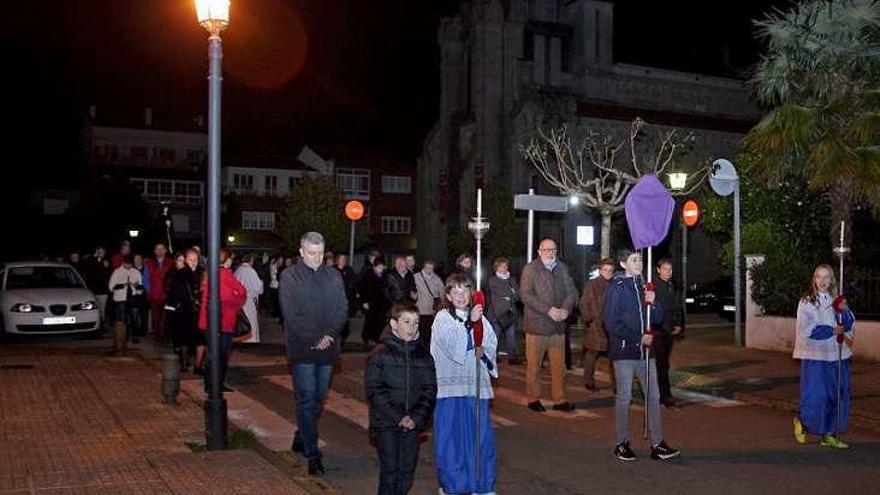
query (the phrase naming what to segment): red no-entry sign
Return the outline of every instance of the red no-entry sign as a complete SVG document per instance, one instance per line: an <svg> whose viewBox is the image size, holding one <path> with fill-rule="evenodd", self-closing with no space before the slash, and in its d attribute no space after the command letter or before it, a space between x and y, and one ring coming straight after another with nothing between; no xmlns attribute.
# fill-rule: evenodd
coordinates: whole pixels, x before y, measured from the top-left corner
<svg viewBox="0 0 880 495"><path fill-rule="evenodd" d="M361 202L356 200L352 200L347 202L345 206L345 214L348 219L352 221L357 221L361 219L364 215L364 206Z"/></svg>
<svg viewBox="0 0 880 495"><path fill-rule="evenodd" d="M699 206L697 202L693 200L689 200L685 202L682 208L682 221L687 227L691 227L695 226L698 222L700 217L700 210Z"/></svg>

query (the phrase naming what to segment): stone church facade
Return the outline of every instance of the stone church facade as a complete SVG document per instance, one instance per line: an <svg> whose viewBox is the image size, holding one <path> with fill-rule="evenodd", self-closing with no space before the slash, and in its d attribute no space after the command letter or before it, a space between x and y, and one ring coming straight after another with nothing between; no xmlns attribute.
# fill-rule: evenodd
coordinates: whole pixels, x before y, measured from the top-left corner
<svg viewBox="0 0 880 495"><path fill-rule="evenodd" d="M693 132L697 139L693 153L706 158L732 154L741 136L761 117L757 108L749 101L744 81L619 63L613 59L613 3L593 0L473 0L462 3L459 14L442 20L438 34L441 58L441 86L439 117L426 138L418 169L419 248L421 256L446 261L450 236L459 231L475 210L475 188L491 181L505 181L514 193L526 193L533 168L520 157L519 146L532 137L537 129L560 126L623 129L638 115L661 130L674 127ZM535 231L538 235L558 235L562 222L548 221ZM539 185L539 193L556 194L559 192Z"/></svg>

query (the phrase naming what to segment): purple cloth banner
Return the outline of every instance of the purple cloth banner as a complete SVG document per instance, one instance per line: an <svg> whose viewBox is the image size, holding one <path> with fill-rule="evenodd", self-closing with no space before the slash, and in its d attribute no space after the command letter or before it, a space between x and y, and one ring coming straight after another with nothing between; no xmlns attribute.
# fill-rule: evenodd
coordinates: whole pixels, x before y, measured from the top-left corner
<svg viewBox="0 0 880 495"><path fill-rule="evenodd" d="M675 207L674 199L655 175L644 175L630 191L625 201L625 212L629 230L635 249L640 249L651 246L655 246L662 242L668 234Z"/></svg>

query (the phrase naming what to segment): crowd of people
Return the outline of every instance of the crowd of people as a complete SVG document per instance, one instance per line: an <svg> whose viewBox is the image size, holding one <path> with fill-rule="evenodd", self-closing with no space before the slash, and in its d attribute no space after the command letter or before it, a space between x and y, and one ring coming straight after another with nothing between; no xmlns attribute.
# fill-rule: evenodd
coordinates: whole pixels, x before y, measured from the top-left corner
<svg viewBox="0 0 880 495"><path fill-rule="evenodd" d="M365 385L370 408L370 430L380 457L379 494L405 494L410 490L418 459L420 433L431 427L440 493L494 493L496 453L489 408L501 356L508 365L520 365L525 358L527 408L540 414L546 411L540 374L546 358L551 376L550 408L571 414L576 408L566 399L565 374L570 364L569 323L577 310L584 325L583 354L584 388L597 392L595 375L599 356L607 355L615 402L615 456L622 461L636 460L629 433L629 414L634 377L639 381L645 399L646 433L650 434L649 456L661 462L681 455L663 437L661 406L676 408L669 380L669 360L676 337L683 334L681 299L672 281L672 262L664 257L655 265L655 282L645 283L641 253L626 248L597 264L596 278L585 282L580 295L566 266L558 259L556 242L550 238L540 239L536 258L525 266L517 282L507 258L496 258L480 293L476 292L474 258L467 254L459 256L451 273L442 279L433 260L418 262L414 254L393 256L390 266L378 251L368 252L361 272L353 270L344 254L325 253L323 236L311 231L302 237L298 256L261 259L241 255L233 271L233 256L226 248L220 251L221 384L241 313L250 321L250 332L240 341L259 342L259 308L280 319L294 391L298 427L291 448L306 457L310 475L325 472L318 444L318 421L341 345L348 335L350 317L359 310L365 315L361 341L372 350L365 367ZM134 342L151 331L158 344L168 342L181 353L184 368L192 356L195 372L205 374L205 342L207 291L205 261L196 245L170 259L163 243L155 244L152 257L133 256L125 242L109 260L101 248L81 260L71 255L71 260L118 325L126 325ZM795 357L803 360L802 411L794 420L795 439L804 442L808 433L820 434L823 446L847 448L836 434L845 429L849 398L849 372L854 318L836 292L831 267L818 267L811 288L800 303ZM835 349L839 368L838 399L832 399ZM524 353L517 333L524 332Z"/></svg>

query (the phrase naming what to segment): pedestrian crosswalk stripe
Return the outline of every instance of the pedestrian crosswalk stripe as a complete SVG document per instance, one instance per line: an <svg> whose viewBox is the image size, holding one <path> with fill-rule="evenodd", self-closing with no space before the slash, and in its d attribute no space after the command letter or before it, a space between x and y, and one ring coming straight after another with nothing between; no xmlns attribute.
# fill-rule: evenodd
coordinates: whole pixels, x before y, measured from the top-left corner
<svg viewBox="0 0 880 495"><path fill-rule="evenodd" d="M330 389L327 394L324 404L324 409L353 423L359 426L365 430L369 428L369 408L367 404L359 400L347 396ZM274 384L291 391L293 390L292 380L289 375L271 375L262 377ZM491 417L494 427L502 427L517 426L516 422L492 413ZM362 376L362 373L345 375L348 379L358 375Z"/></svg>
<svg viewBox="0 0 880 495"><path fill-rule="evenodd" d="M229 420L239 429L251 431L261 444L273 451L282 452L290 449L294 432L296 428L296 423L281 416L269 409L260 402L253 399L244 394L236 392L224 393L226 400ZM199 380L181 380L181 387L187 394L195 398L203 397L203 382ZM323 439L319 439L318 448L325 448L327 444Z"/></svg>

